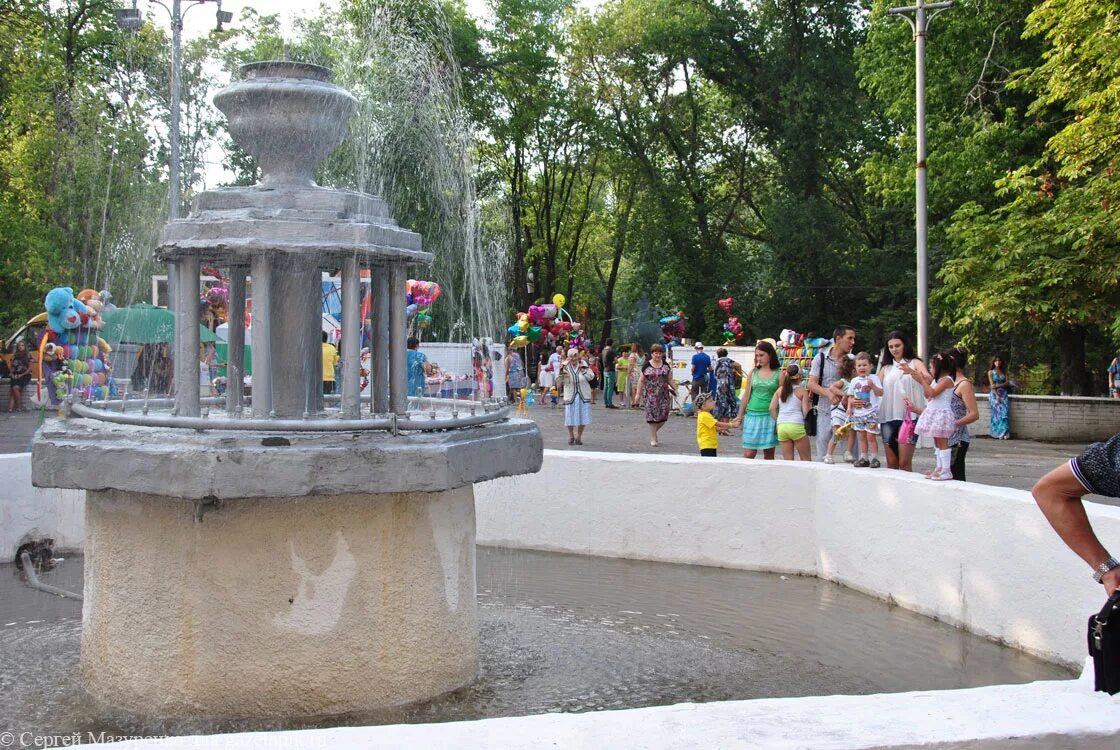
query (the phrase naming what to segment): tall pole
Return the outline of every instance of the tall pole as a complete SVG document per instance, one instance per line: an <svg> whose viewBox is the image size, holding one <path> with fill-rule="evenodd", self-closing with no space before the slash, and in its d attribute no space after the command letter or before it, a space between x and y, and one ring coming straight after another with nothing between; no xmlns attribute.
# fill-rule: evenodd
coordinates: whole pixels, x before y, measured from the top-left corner
<svg viewBox="0 0 1120 750"><path fill-rule="evenodd" d="M180 213L180 138L181 92L180 76L181 64L181 41L182 23L181 0L173 0L170 12L171 19L172 42L170 76L170 145L168 216L170 221L178 220ZM168 275L168 309L176 310L178 289L177 267L175 263L169 263L167 267Z"/></svg>
<svg viewBox="0 0 1120 750"><path fill-rule="evenodd" d="M918 0L916 5L889 9L888 14L904 18L912 26L915 42L916 89L916 139L917 147L915 176L916 186L916 265L917 295L916 304L918 357L928 362L928 262L927 237L927 163L925 91L925 49L929 23L935 15L952 6L951 0L929 3L924 0ZM927 15L927 10L935 10L933 14ZM915 14L911 20L909 13Z"/></svg>

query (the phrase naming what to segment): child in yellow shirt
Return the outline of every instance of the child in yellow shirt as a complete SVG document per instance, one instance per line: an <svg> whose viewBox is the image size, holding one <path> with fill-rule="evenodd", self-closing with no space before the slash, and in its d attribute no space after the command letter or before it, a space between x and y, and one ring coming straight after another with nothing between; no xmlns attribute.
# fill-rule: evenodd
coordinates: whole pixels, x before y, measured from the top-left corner
<svg viewBox="0 0 1120 750"><path fill-rule="evenodd" d="M725 431L731 429L732 423L719 421L711 414L715 404L715 396L710 392L705 390L697 399L697 441L701 456L717 457L718 441L718 431Z"/></svg>

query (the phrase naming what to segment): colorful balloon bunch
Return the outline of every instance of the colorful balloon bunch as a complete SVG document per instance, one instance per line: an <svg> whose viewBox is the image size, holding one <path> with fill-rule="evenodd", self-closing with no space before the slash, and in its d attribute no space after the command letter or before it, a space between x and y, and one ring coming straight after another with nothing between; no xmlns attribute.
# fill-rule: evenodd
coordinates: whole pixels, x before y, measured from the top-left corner
<svg viewBox="0 0 1120 750"><path fill-rule="evenodd" d="M518 313L516 322L509 326L508 332L511 337L511 346L515 348L526 346L531 342L543 340L549 343L562 341L569 347L579 348L586 345L580 323L573 321L570 315L564 307L567 298L561 292L553 295L551 304L531 305L526 312Z"/></svg>
<svg viewBox="0 0 1120 750"><path fill-rule="evenodd" d="M659 325L662 331L664 339L667 345L672 346L676 346L680 344L680 339L684 337L686 330L686 319L682 312L678 311L677 313L663 317L659 321Z"/></svg>
<svg viewBox="0 0 1120 750"><path fill-rule="evenodd" d="M408 321L415 321L416 327L422 330L429 327L433 319L431 315L431 306L441 293L440 285L436 282L409 279L406 284L406 317Z"/></svg>
<svg viewBox="0 0 1120 750"><path fill-rule="evenodd" d="M743 339L743 328L738 318L733 316L729 318L727 322L723 324L723 329L724 343L731 346L735 341Z"/></svg>

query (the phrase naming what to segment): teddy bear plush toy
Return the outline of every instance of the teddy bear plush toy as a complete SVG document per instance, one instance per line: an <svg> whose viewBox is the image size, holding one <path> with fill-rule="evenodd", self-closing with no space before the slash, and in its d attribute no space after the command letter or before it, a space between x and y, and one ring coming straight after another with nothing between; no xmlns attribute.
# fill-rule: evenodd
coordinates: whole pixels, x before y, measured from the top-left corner
<svg viewBox="0 0 1120 750"><path fill-rule="evenodd" d="M103 308L103 302L100 294L97 290L87 288L81 291L76 295L77 299L87 307L88 311L88 327L99 331L103 326L101 315Z"/></svg>

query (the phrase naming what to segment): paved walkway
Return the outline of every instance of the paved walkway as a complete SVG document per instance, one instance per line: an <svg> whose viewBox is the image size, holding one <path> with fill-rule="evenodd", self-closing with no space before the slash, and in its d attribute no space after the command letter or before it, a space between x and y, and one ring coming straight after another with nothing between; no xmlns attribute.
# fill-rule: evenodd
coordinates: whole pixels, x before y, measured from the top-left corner
<svg viewBox="0 0 1120 750"><path fill-rule="evenodd" d="M660 432L658 449L650 448L643 412L635 410L606 410L600 402L593 407L593 423L585 433L583 446L568 446L562 407L540 406L530 407L530 416L540 425L546 448L634 453L697 454L694 419L672 416ZM967 459L969 480L980 483L1029 490L1038 478L1054 467L1081 452L1085 444L1058 444L1019 440L999 441L983 438L973 439ZM0 414L0 453L28 452L39 419L39 412L27 411L9 414L5 411ZM721 438L721 455L739 455L739 432L734 430L731 436ZM923 471L933 467L932 449L919 450L915 460L915 469ZM1120 500L1089 495L1088 500L1120 506Z"/></svg>

